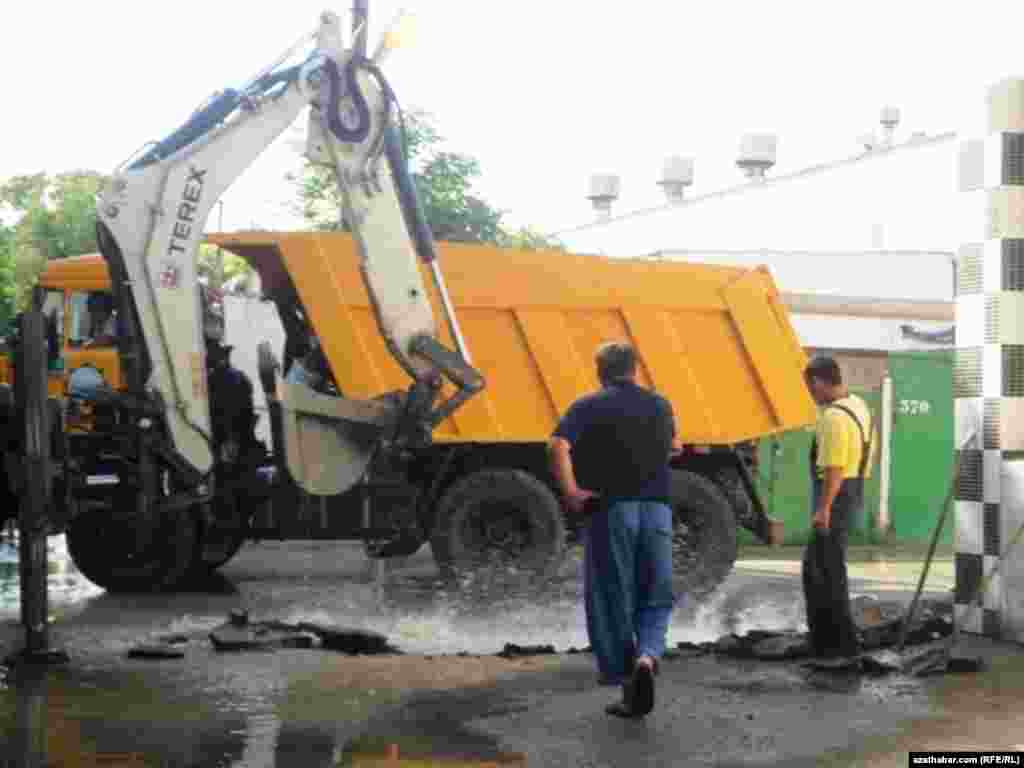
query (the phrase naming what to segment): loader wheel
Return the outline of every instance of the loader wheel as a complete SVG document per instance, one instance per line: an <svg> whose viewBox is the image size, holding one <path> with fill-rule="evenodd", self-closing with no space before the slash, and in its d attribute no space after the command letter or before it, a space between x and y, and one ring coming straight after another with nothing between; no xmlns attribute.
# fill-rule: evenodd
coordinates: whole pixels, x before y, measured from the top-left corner
<svg viewBox="0 0 1024 768"><path fill-rule="evenodd" d="M673 562L675 579L689 599L702 600L711 595L731 572L737 555L737 529L732 507L724 494L709 480L692 472L673 470L671 474L671 496L674 523L673 546Z"/></svg>
<svg viewBox="0 0 1024 768"><path fill-rule="evenodd" d="M202 543L202 551L197 548L197 554L194 572L198 575L209 574L225 565L236 556L248 538L248 525L239 530L217 527L206 527L199 536ZM210 549L210 538L215 538L215 547L217 551L217 555L207 559L203 557L203 551Z"/></svg>
<svg viewBox="0 0 1024 768"><path fill-rule="evenodd" d="M130 518L119 518L106 509L91 509L74 518L67 529L66 536L68 550L74 564L87 579L110 592L148 592L169 591L184 581L192 566L198 548L198 522L192 510L170 513L158 522L150 544L140 551L135 540L135 529Z"/></svg>
<svg viewBox="0 0 1024 768"><path fill-rule="evenodd" d="M544 570L559 563L565 551L565 529L560 502L553 492L533 475L521 470L483 470L461 477L445 492L439 502L437 520L430 542L434 557L443 574L450 575L487 565L512 566L518 569Z"/></svg>

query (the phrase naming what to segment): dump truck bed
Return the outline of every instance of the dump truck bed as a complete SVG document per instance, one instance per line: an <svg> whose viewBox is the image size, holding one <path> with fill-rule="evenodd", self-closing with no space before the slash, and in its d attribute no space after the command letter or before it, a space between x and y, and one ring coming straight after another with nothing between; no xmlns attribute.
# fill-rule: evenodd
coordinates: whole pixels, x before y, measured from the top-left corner
<svg viewBox="0 0 1024 768"><path fill-rule="evenodd" d="M601 342L624 339L635 345L640 357L639 380L672 401L682 441L701 444L734 443L803 426L814 421L815 409L801 378L806 359L768 270L579 255L550 250L522 251L480 245L438 244L438 257L473 364L486 378L488 387L434 432L438 441L477 442L533 442L547 440L559 417L575 399L598 388L592 357ZM408 377L392 359L377 328L359 270L356 242L346 233L256 233L211 235L208 240L247 259L259 271L265 293L271 292L286 269L321 340L338 385L348 397L365 398L408 387ZM439 320L440 337L454 347L445 324ZM442 318L440 300L431 288L437 318Z"/></svg>

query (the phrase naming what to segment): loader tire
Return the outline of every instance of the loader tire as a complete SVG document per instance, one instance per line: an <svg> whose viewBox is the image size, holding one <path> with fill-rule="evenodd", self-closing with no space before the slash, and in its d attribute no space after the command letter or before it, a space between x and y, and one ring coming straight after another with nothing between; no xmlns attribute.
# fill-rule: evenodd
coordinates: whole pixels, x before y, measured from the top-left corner
<svg viewBox="0 0 1024 768"><path fill-rule="evenodd" d="M504 565L537 571L546 571L560 563L565 552L565 526L560 502L549 487L528 472L514 469L479 470L455 481L442 496L438 504L437 521L431 536L431 546L435 560L444 576L484 566Z"/></svg>
<svg viewBox="0 0 1024 768"><path fill-rule="evenodd" d="M93 509L80 514L71 521L66 534L68 551L76 567L88 580L112 593L138 593L170 591L184 582L191 570L197 553L199 524L195 513L189 510L169 514L157 524L151 543L142 551L136 551L133 528L130 521L116 521L106 509Z"/></svg>
<svg viewBox="0 0 1024 768"><path fill-rule="evenodd" d="M727 577L732 570L737 554L737 533L735 516L729 500L713 482L704 477L687 471L672 470L670 481L670 490L673 513L673 561L675 581L689 599L701 601L709 597Z"/></svg>
<svg viewBox="0 0 1024 768"><path fill-rule="evenodd" d="M219 528L207 528L200 535L201 544L205 545L205 537L216 536L220 541L220 554L209 559L205 559L197 546L197 556L193 571L198 576L207 575L221 568L236 556L248 539L248 525L242 530L231 530Z"/></svg>

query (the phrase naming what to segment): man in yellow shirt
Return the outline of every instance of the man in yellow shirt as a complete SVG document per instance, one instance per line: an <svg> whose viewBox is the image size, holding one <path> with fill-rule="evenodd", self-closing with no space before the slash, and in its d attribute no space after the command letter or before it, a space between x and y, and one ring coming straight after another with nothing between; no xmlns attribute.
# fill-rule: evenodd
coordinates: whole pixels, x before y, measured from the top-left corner
<svg viewBox="0 0 1024 768"><path fill-rule="evenodd" d="M846 560L846 551L850 526L862 512L864 481L872 455L873 429L870 410L861 398L851 394L843 381L839 366L832 358L820 356L811 360L805 371L805 379L810 393L820 407L811 459L813 511L811 539L805 552L802 571L810 643L813 654L824 658L853 659L859 655L859 637L850 610Z"/></svg>

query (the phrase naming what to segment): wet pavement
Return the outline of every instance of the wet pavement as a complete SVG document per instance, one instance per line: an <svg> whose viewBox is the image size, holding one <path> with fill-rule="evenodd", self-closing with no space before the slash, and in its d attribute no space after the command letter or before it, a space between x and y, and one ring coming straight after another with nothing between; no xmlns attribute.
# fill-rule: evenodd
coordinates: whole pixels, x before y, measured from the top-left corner
<svg viewBox="0 0 1024 768"><path fill-rule="evenodd" d="M997 674L918 679L897 675L875 678L807 671L799 661L768 662L683 654L662 664L656 710L645 722L613 720L602 711L617 691L597 686L590 654L570 652L587 646L577 559L569 559L560 575L541 579L528 573L486 572L455 586L439 581L428 548L402 561L369 562L355 543L249 543L218 577L180 594L114 596L90 586L67 560L59 538L51 542L51 639L70 654L71 663L44 671L0 669L0 765L302 766L380 765L388 752L401 758L392 765L427 765L427 757L452 765L611 766L786 764L860 765L869 752L877 765L906 764L905 751L896 762L885 763L886 749L900 750L916 730L946 721L946 728L918 738L940 738L955 731L959 706L992 723L990 699L1005 709L1019 709L1024 673L1023 657L1004 647L986 646ZM805 630L798 567L742 562L717 595L704 605L680 605L669 632L670 645L707 642L752 630ZM208 634L241 609L253 619L341 626L381 632L401 653L360 657L316 648L227 653L215 651ZM917 574L874 564L851 568L853 592L908 599ZM19 647L16 568L0 542L0 655ZM127 658L133 645L173 633L181 636L184 658L157 661ZM506 643L555 646L556 654L498 658ZM932 589L949 590L941 578L928 582Z"/></svg>

